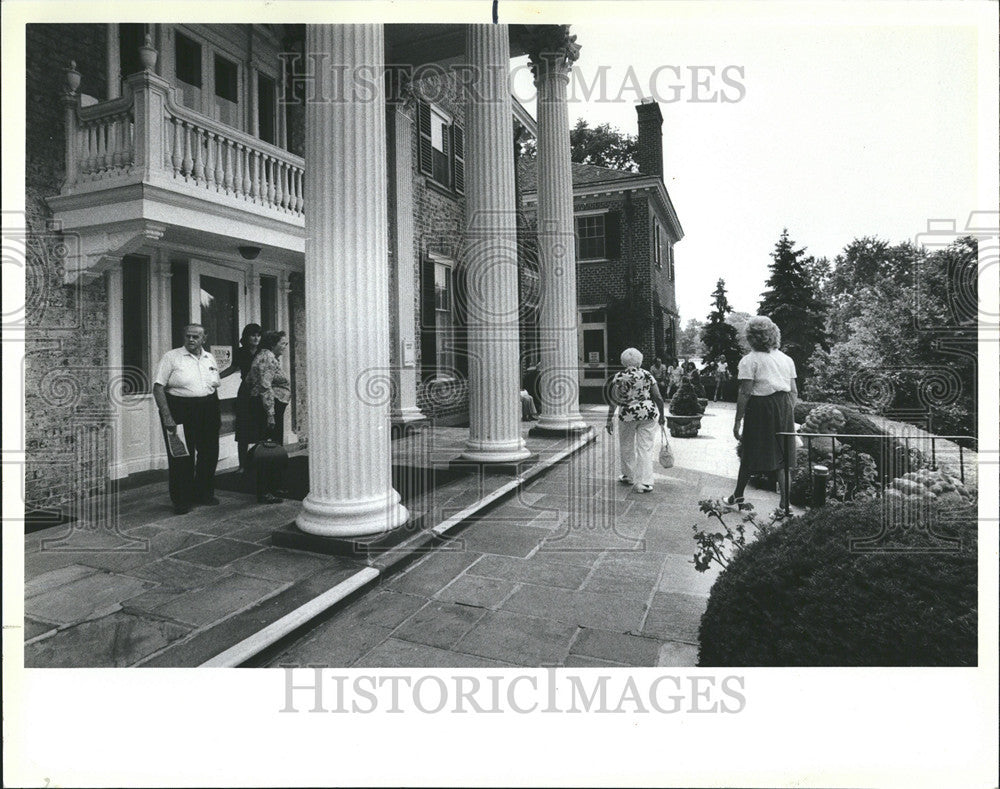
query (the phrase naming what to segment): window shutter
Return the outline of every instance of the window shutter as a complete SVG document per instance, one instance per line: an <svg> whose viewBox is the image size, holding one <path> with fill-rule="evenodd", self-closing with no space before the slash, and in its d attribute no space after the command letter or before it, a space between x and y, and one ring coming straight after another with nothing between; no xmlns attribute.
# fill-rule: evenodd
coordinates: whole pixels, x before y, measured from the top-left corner
<svg viewBox="0 0 1000 789"><path fill-rule="evenodd" d="M436 356L435 319L435 267L433 261L426 256L421 263L421 314L420 333L422 374L424 378L435 375L437 362Z"/></svg>
<svg viewBox="0 0 1000 789"><path fill-rule="evenodd" d="M422 174L431 175L433 171L432 158L431 129L431 115L430 106L423 102L418 102L417 106L419 143L418 148L419 170Z"/></svg>
<svg viewBox="0 0 1000 789"><path fill-rule="evenodd" d="M452 125L454 166L453 165L454 180L454 188L456 192L464 194L464 133L461 127L457 125Z"/></svg>
<svg viewBox="0 0 1000 789"><path fill-rule="evenodd" d="M621 223L621 213L617 211L611 211L605 215L605 245L607 258L612 259L621 259L621 236L622 232Z"/></svg>

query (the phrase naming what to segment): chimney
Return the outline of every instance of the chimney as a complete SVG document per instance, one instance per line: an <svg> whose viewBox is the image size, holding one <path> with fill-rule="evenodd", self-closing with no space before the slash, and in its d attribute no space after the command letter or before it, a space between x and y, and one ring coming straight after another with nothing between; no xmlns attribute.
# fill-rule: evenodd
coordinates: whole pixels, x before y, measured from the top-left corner
<svg viewBox="0 0 1000 789"><path fill-rule="evenodd" d="M640 103L636 105L638 120L637 154L636 158L641 174L658 176L662 178L664 174L663 164L662 123L663 119L658 103L652 98L643 98Z"/></svg>

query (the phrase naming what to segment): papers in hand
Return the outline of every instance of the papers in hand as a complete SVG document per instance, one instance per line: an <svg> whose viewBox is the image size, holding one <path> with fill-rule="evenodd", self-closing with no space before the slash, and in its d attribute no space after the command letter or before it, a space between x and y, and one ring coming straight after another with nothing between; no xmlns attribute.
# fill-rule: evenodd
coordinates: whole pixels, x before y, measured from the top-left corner
<svg viewBox="0 0 1000 789"><path fill-rule="evenodd" d="M183 425L178 424L174 432L167 431L167 445L170 456L174 458L180 458L190 456L186 444Z"/></svg>

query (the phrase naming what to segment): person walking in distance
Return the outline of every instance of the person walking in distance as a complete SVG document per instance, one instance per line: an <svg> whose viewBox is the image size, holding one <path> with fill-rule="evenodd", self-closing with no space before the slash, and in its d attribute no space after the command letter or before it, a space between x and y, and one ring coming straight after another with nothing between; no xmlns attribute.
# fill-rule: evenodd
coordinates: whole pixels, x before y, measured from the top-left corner
<svg viewBox="0 0 1000 789"><path fill-rule="evenodd" d="M168 450L169 492L176 514L187 513L195 504L216 505L220 503L214 495L214 478L219 452L220 411L217 390L221 383L215 357L204 349L205 329L199 324L185 325L183 346L167 352L159 362L153 388L153 396L159 410L165 440ZM176 458L170 450L170 434L176 433L178 424L183 427L185 441L189 455Z"/></svg>

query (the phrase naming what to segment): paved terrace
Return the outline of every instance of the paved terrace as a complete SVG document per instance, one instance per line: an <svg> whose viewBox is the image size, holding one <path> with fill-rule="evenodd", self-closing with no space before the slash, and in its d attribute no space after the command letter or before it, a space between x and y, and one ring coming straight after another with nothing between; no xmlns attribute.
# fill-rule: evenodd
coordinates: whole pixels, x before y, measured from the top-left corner
<svg viewBox="0 0 1000 789"><path fill-rule="evenodd" d="M163 483L121 492L113 528L82 522L25 536L25 666L75 666L324 665L330 666L695 665L697 626L715 574L694 572L692 525L706 523L697 500L730 493L738 465L731 433L733 405L711 403L699 438L673 440L676 468L657 471L655 491L642 496L617 483L614 442L602 429L604 409L593 408L585 414L599 432L591 443L527 438L542 460L517 479L502 475L451 475L440 478L434 491L415 489L406 501L411 510L428 513L424 528L436 523L441 538L406 542L375 563L272 547L270 534L293 519L300 502L260 507L249 493L219 489L220 505L173 516ZM394 459L446 461L456 456L467 431L459 428L439 428L393 443ZM764 511L777 505L776 494L750 490L747 499ZM240 486L232 479L221 481L224 488ZM317 615L308 629L294 630Z"/></svg>

